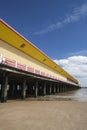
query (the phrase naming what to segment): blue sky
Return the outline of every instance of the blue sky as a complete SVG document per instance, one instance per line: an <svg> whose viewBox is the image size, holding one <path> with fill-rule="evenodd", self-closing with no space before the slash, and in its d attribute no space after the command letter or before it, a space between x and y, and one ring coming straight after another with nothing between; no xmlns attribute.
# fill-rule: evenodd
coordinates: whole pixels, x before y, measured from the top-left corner
<svg viewBox="0 0 87 130"><path fill-rule="evenodd" d="M80 81L83 86L87 86L87 0L0 0L0 17L30 41L49 56L53 60L60 65L71 74L76 77Z"/></svg>

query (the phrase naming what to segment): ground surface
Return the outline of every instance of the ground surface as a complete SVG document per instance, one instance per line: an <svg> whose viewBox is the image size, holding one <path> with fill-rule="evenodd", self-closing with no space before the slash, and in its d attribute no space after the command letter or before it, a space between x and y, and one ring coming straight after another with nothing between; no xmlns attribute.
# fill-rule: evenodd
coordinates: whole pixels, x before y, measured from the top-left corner
<svg viewBox="0 0 87 130"><path fill-rule="evenodd" d="M0 130L87 130L87 102L69 101L9 101L6 103L0 103Z"/></svg>

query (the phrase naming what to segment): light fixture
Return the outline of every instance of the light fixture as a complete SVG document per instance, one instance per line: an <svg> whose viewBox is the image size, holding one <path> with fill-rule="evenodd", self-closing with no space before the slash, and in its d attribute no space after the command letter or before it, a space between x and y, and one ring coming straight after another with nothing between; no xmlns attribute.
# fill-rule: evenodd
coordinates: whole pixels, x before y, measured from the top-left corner
<svg viewBox="0 0 87 130"><path fill-rule="evenodd" d="M47 60L45 59L43 59L43 62Z"/></svg>
<svg viewBox="0 0 87 130"><path fill-rule="evenodd" d="M26 45L24 43L20 45L20 48L24 48Z"/></svg>

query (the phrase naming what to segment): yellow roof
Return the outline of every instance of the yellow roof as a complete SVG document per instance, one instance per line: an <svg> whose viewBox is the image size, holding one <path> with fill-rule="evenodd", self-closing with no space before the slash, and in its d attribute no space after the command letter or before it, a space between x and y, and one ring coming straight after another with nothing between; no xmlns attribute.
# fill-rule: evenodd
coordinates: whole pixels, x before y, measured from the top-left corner
<svg viewBox="0 0 87 130"><path fill-rule="evenodd" d="M48 66L56 71L62 75L78 84L79 82L73 77L58 65L54 62L46 55L40 50L29 41L26 39L12 28L6 23L1 19L0 20L0 39L6 42L12 46L18 49L28 55L42 63Z"/></svg>

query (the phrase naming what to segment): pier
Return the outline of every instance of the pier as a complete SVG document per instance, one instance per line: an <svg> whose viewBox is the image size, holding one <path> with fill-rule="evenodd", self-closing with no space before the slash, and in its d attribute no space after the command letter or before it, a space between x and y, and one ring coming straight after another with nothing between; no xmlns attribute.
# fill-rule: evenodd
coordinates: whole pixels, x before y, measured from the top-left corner
<svg viewBox="0 0 87 130"><path fill-rule="evenodd" d="M5 102L10 99L25 99L31 97L33 97L49 95L61 93L66 91L70 91L81 88L80 87L79 83L77 80L53 61L45 54L31 43L31 42L26 39L11 27L1 19L0 20L0 100L1 102Z"/></svg>

